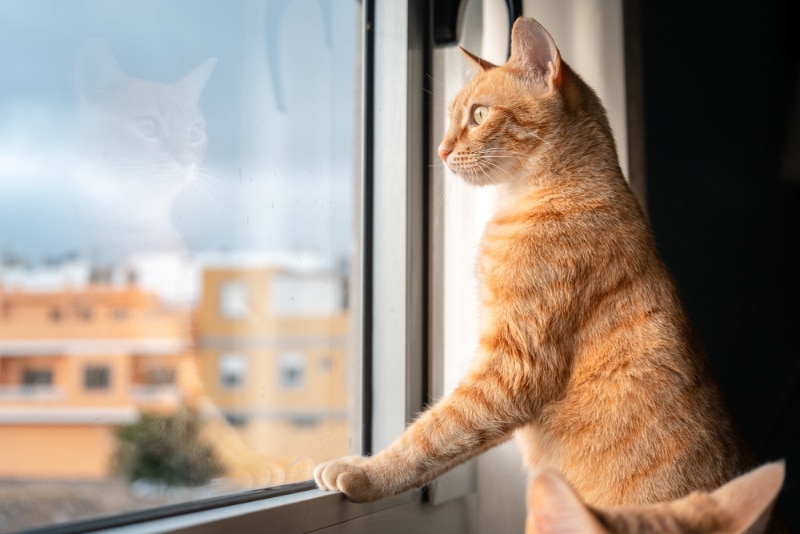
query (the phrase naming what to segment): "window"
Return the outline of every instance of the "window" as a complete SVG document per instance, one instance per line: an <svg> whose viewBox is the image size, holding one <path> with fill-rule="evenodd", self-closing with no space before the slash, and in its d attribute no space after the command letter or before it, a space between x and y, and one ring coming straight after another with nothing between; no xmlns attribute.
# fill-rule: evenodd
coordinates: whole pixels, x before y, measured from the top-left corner
<svg viewBox="0 0 800 534"><path fill-rule="evenodd" d="M273 311L277 315L310 315L323 316L337 312L345 307L344 286L341 276L332 271L331 273L309 274L280 273L273 281L270 299Z"/></svg>
<svg viewBox="0 0 800 534"><path fill-rule="evenodd" d="M315 463L361 450L362 193L362 2L355 0L119 0L37 0L0 5L0 229L0 493L0 531L102 517L121 518L127 512L288 484L308 484ZM24 514L2 488L12 479L21 486L14 493L32 503ZM333 364L323 373L306 356L324 352ZM145 459L151 445L161 453Z"/></svg>
<svg viewBox="0 0 800 534"><path fill-rule="evenodd" d="M279 386L284 389L291 390L299 390L304 388L306 380L306 372L307 358L305 354L299 353L285 353L280 355L278 364L279 372Z"/></svg>
<svg viewBox="0 0 800 534"><path fill-rule="evenodd" d="M105 390L110 388L110 368L107 366L91 365L93 366L87 366L84 370L84 388L88 390Z"/></svg>
<svg viewBox="0 0 800 534"><path fill-rule="evenodd" d="M243 386L247 372L247 362L244 356L237 354L224 354L219 361L219 377L221 386L225 389L231 390L239 388Z"/></svg>
<svg viewBox="0 0 800 534"><path fill-rule="evenodd" d="M247 316L249 309L248 293L247 287L243 281L239 280L226 280L220 287L220 315L226 319L241 319Z"/></svg>
<svg viewBox="0 0 800 534"><path fill-rule="evenodd" d="M332 358L326 355L319 358L318 362L318 366L321 371L327 373L333 371L334 363Z"/></svg>
<svg viewBox="0 0 800 534"><path fill-rule="evenodd" d="M162 365L157 365L148 367L146 373L146 385L161 386L171 385L175 384L176 370L174 367Z"/></svg>
<svg viewBox="0 0 800 534"><path fill-rule="evenodd" d="M27 368L23 370L22 379L22 385L28 387L52 386L53 382L53 372L49 369L35 369Z"/></svg>

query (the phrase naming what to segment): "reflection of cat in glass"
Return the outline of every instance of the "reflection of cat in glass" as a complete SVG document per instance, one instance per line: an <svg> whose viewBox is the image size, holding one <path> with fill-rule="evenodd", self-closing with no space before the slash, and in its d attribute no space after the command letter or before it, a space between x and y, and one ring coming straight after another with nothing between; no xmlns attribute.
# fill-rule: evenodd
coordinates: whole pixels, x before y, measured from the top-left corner
<svg viewBox="0 0 800 534"><path fill-rule="evenodd" d="M201 93L215 66L216 58L208 59L175 83L169 84L129 77L122 72L107 44L98 38L84 41L77 53L75 65L75 85L80 107L82 143L86 155L77 176L84 202L80 216L90 227L92 244L109 252L163 249L179 245L181 240L172 223L172 210L175 197L185 185L197 177L208 143L204 117L198 105Z"/></svg>
<svg viewBox="0 0 800 534"><path fill-rule="evenodd" d="M201 166L208 144L204 117L198 105L201 94L216 64L216 59L208 59L175 83L169 84L130 77L123 73L106 43L98 39L84 41L76 56L75 82L80 108L83 160L76 173L80 197L80 218L86 225L94 259L115 261L134 253L183 249L183 241L172 221L176 198L188 184L201 176ZM247 447L236 430L232 428L207 394L198 369L193 365L181 371L185 374L184 406L203 416L202 438L211 445L225 469L225 476L235 482L249 484L273 484L307 478L314 463L309 459L274 460L266 458Z"/></svg>

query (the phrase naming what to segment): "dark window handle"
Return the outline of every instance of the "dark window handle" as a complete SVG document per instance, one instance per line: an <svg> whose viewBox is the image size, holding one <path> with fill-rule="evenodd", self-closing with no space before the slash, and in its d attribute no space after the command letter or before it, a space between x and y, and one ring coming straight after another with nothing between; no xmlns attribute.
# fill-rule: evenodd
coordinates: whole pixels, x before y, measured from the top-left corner
<svg viewBox="0 0 800 534"><path fill-rule="evenodd" d="M456 44L459 39L462 24L463 4L462 0L436 0L433 7L434 13L433 40L436 46L447 46ZM509 20L509 31L515 20L522 15L522 0L504 0L508 10Z"/></svg>

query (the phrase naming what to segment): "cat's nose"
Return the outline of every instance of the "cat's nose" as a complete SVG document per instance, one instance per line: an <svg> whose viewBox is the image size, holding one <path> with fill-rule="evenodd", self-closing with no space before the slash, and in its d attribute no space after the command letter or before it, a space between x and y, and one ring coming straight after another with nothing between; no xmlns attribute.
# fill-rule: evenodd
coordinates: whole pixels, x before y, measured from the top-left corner
<svg viewBox="0 0 800 534"><path fill-rule="evenodd" d="M447 158L454 148L453 145L445 141L443 141L438 148L438 154L442 161L446 161Z"/></svg>

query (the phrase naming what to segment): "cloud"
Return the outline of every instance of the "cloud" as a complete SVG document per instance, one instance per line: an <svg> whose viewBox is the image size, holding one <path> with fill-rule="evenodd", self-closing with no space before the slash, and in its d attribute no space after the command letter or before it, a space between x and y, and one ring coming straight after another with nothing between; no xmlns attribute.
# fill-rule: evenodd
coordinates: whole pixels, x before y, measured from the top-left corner
<svg viewBox="0 0 800 534"><path fill-rule="evenodd" d="M41 172L41 165L39 160L33 157L28 154L17 152L0 151L0 183L4 180L12 180L20 176L27 176L34 175Z"/></svg>

